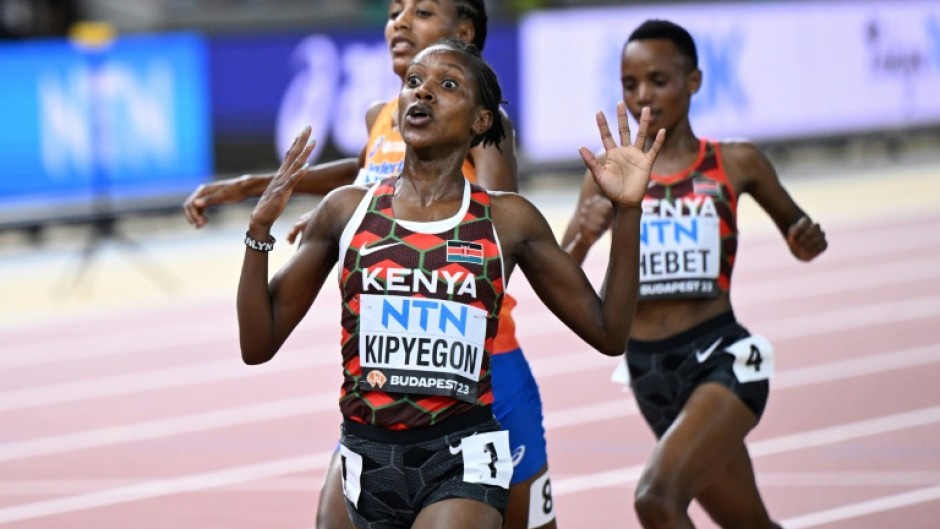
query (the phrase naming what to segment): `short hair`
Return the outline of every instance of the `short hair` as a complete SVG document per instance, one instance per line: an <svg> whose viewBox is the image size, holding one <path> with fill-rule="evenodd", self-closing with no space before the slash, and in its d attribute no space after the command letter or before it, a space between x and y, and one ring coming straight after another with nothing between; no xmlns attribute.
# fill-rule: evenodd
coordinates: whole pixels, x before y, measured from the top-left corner
<svg viewBox="0 0 940 529"><path fill-rule="evenodd" d="M420 55L436 48L443 48L457 53L462 56L463 62L468 66L477 82L477 98L481 105L493 114L493 123L489 129L473 138L470 147L474 147L482 143L484 147L494 143L499 149L499 143L507 136L503 123L500 108L502 102L502 91L496 73L483 58L478 48L473 44L466 43L458 39L450 38L445 38L439 40L421 52Z"/></svg>
<svg viewBox="0 0 940 529"><path fill-rule="evenodd" d="M474 38L472 44L482 51L484 47L487 35L487 27L488 19L484 0L454 0L458 16L467 18L471 21L474 27Z"/></svg>
<svg viewBox="0 0 940 529"><path fill-rule="evenodd" d="M698 57L695 43L690 33L684 28L668 20L650 19L644 22L631 33L625 45L634 41L652 39L663 39L671 41L679 51L683 55L689 60L690 70L698 69Z"/></svg>

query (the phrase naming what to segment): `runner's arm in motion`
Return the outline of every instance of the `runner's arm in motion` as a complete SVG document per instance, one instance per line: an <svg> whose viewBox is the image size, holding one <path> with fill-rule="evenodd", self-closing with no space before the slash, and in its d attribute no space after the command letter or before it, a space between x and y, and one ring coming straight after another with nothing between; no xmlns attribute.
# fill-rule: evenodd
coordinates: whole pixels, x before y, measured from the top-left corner
<svg viewBox="0 0 940 529"><path fill-rule="evenodd" d="M764 154L755 145L745 142L722 143L723 161L731 178L738 181L739 192L749 193L768 214L786 240L792 254L801 261L809 261L821 254L828 246L825 235L819 224L812 221L808 215L799 207L781 183L776 171Z"/></svg>
<svg viewBox="0 0 940 529"><path fill-rule="evenodd" d="M550 310L564 323L583 339L603 354L612 356L623 354L631 327L638 289L639 234L642 200L645 193L652 165L665 137L665 131L659 131L652 147L647 153L643 151L650 112L644 108L636 141L631 146L625 106L618 105L618 120L621 146L617 147L603 114L598 113L598 125L607 155L601 164L588 149L581 148L582 157L602 193L614 203L610 259L601 293L596 292L581 267L557 242L546 220L533 205L517 194L496 195L494 214L500 228L501 238L508 248L507 271L518 265L535 291Z"/></svg>
<svg viewBox="0 0 940 529"><path fill-rule="evenodd" d="M586 170L583 179L575 209L562 237L561 246L579 263L583 263L590 249L605 232L610 228L613 217L613 204L603 194L594 179L590 170ZM602 152L597 154L598 163L604 163L607 154Z"/></svg>
<svg viewBox="0 0 940 529"><path fill-rule="evenodd" d="M342 230L362 195L362 189L347 186L330 193L317 206L304 234L304 240L292 257L269 281L268 253L246 248L238 289L237 308L242 359L248 364L259 364L271 359L306 313L317 296L327 276L337 261L338 243ZM297 138L288 152L280 169L260 198L252 213L248 231L249 236L258 241L270 241L270 228L283 212L295 186L302 175L301 166L314 145L306 143L310 135L309 126Z"/></svg>
<svg viewBox="0 0 940 529"><path fill-rule="evenodd" d="M205 212L209 207L240 202L248 198L260 196L278 173L250 174L200 185L183 203L184 214L188 222L196 228L201 228L209 222ZM293 192L303 194L324 195L337 188L354 182L359 170L364 164L366 146L363 146L358 156L304 167ZM371 105L366 114L367 131L369 131L385 102L376 102ZM289 232L287 239L291 244L304 226L308 217L304 215Z"/></svg>

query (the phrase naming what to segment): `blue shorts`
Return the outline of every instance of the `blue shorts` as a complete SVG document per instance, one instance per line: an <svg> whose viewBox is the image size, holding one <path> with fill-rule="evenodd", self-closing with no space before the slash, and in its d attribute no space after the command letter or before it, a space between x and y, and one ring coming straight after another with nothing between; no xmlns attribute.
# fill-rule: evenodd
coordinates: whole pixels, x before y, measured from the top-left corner
<svg viewBox="0 0 940 529"><path fill-rule="evenodd" d="M509 431L509 441L513 456L514 469L511 482L513 485L531 479L547 464L546 442L541 399L537 384L521 349L516 349L510 352L491 356L492 376L492 386L494 394L493 412L502 428Z"/></svg>

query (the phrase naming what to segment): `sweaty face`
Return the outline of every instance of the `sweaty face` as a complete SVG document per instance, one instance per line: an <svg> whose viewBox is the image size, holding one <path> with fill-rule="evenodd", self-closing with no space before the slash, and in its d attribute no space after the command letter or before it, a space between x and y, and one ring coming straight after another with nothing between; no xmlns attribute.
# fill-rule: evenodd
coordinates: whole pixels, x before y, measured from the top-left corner
<svg viewBox="0 0 940 529"><path fill-rule="evenodd" d="M671 130L674 125L687 117L692 94L698 89L699 74L690 72L688 60L671 41L664 39L647 39L633 41L627 44L623 53L621 65L621 77L623 92L623 99L630 113L638 120L643 106L649 106L651 111L650 130L666 129Z"/></svg>
<svg viewBox="0 0 940 529"><path fill-rule="evenodd" d="M483 109L477 98L478 83L472 72L464 62L462 54L443 47L435 46L420 53L405 72L404 84L399 97L399 126L403 138L411 147L420 148L442 145L456 145L469 144L474 135L481 133L488 127L486 120L491 118L490 113Z"/></svg>
<svg viewBox="0 0 940 529"><path fill-rule="evenodd" d="M385 29L385 36L391 55L394 71L401 77L418 52L442 38L457 38L460 27L461 19L458 14L456 4L450 0L392 0L389 5L389 14Z"/></svg>

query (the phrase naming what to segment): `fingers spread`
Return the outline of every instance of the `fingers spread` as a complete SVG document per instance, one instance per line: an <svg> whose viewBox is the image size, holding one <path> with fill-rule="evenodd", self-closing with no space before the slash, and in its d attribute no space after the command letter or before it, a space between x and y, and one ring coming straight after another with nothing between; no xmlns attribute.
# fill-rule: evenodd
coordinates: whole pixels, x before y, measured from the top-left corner
<svg viewBox="0 0 940 529"><path fill-rule="evenodd" d="M600 131L602 143L606 151L607 150L615 149L617 146L612 137L607 121L606 116L601 112L596 113L596 119L599 131Z"/></svg>
<svg viewBox="0 0 940 529"><path fill-rule="evenodd" d="M642 152L645 149L647 133L650 119L650 111L649 107L642 107L637 135L633 145Z"/></svg>
<svg viewBox="0 0 940 529"><path fill-rule="evenodd" d="M617 107L617 114L621 145L625 146L630 144L630 136L629 123L627 117L627 112L625 102L619 101Z"/></svg>
<svg viewBox="0 0 940 529"><path fill-rule="evenodd" d="M579 152L585 165L592 173L592 174L596 174L597 170L597 161L595 157L591 151L584 147L579 148Z"/></svg>
<svg viewBox="0 0 940 529"><path fill-rule="evenodd" d="M664 143L666 134L665 129L660 129L657 133L653 144L649 150L646 155L648 160L653 163L657 157Z"/></svg>

